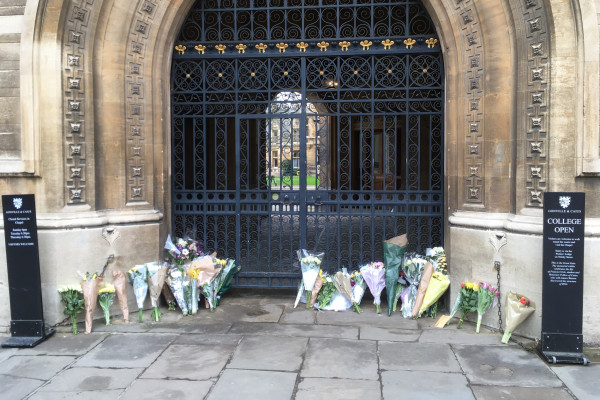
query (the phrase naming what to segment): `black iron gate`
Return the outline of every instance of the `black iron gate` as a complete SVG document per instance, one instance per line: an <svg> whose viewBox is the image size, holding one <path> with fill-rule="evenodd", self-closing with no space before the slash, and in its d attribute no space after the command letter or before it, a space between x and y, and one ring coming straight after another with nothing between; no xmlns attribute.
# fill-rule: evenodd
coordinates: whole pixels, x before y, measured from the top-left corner
<svg viewBox="0 0 600 400"><path fill-rule="evenodd" d="M419 1L363 0L332 1L318 0L202 0L192 8L176 42L171 75L172 115L172 202L173 234L198 238L206 249L217 251L220 256L234 258L244 267L235 284L242 286L295 287L299 276L295 250L305 248L325 253L324 267L332 271L342 266L353 267L382 257L382 240L407 232L413 251L443 244L443 61L433 24Z"/></svg>

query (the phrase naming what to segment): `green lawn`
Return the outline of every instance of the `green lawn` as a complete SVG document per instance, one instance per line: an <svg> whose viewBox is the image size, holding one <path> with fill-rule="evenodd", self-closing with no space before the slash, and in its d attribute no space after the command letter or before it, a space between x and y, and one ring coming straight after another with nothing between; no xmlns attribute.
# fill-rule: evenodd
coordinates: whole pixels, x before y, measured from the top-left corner
<svg viewBox="0 0 600 400"><path fill-rule="evenodd" d="M291 184L295 187L299 187L300 183L300 176L284 176L282 184L287 186ZM310 177L306 177L306 183L307 187L314 187L318 186L318 182L319 182L318 178L313 176L308 176ZM271 181L271 185L276 187L280 186L281 181L280 177L273 177Z"/></svg>

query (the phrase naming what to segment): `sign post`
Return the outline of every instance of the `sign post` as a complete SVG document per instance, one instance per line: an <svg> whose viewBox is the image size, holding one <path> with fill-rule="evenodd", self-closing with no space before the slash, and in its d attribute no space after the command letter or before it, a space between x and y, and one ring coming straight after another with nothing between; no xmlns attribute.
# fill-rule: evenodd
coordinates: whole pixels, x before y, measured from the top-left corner
<svg viewBox="0 0 600 400"><path fill-rule="evenodd" d="M33 347L54 333L54 329L46 329L44 324L42 298L35 204L34 194L27 195L3 195L2 200L7 267L11 310L11 338L2 343L2 347Z"/></svg>
<svg viewBox="0 0 600 400"><path fill-rule="evenodd" d="M586 364L590 362L583 356L582 314L583 310L583 275L585 216L585 193L568 193L546 192L544 196L543 247L543 282L542 305L542 330L539 350L549 363L559 363Z"/></svg>

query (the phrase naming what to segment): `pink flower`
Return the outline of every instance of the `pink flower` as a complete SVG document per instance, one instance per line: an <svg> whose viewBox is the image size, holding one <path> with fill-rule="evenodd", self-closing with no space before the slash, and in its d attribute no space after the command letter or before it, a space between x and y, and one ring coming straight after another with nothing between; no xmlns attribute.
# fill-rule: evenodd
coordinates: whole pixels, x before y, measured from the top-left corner
<svg viewBox="0 0 600 400"><path fill-rule="evenodd" d="M499 296L499 292L497 290L494 292L494 296L498 297Z"/></svg>
<svg viewBox="0 0 600 400"><path fill-rule="evenodd" d="M480 282L480 286L484 288L482 289L488 289L488 284L485 282L481 283Z"/></svg>

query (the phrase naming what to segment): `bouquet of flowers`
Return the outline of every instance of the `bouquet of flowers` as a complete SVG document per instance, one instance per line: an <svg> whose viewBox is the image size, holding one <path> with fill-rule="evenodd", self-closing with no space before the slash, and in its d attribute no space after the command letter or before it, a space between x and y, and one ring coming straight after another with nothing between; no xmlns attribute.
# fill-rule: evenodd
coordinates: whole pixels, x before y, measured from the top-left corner
<svg viewBox="0 0 600 400"><path fill-rule="evenodd" d="M444 275L448 276L446 257L443 247L434 247L426 250L426 257L428 261L432 262L434 269Z"/></svg>
<svg viewBox="0 0 600 400"><path fill-rule="evenodd" d="M394 295L392 311L396 312L397 308L397 304L402 294L408 286L408 283L405 278L404 271L400 271L400 276L397 282Z"/></svg>
<svg viewBox="0 0 600 400"><path fill-rule="evenodd" d="M416 301L418 293L418 286L421 280L421 276L427 263L427 260L418 255L413 253L412 255L407 255L403 268L405 278L410 285L404 290L402 296L401 294L402 304L401 310L404 318L411 318L412 316L414 305Z"/></svg>
<svg viewBox="0 0 600 400"><path fill-rule="evenodd" d="M172 264L179 266L181 266L194 259L203 255L203 254L200 248L200 244L188 237L184 238L174 238L173 240L169 234L164 247L167 251L168 256Z"/></svg>
<svg viewBox="0 0 600 400"><path fill-rule="evenodd" d="M461 310L461 316L457 325L457 328L461 328L465 317L468 313L477 311L478 305L478 294L479 288L478 284L471 282L462 282L460 291L450 316L452 317L456 311Z"/></svg>
<svg viewBox="0 0 600 400"><path fill-rule="evenodd" d="M199 296L198 289L198 278L200 273L200 269L194 268L191 264L187 264L185 268L186 272L184 282L184 296L189 313L193 315L197 313L198 309Z"/></svg>
<svg viewBox="0 0 600 400"><path fill-rule="evenodd" d="M435 271L432 275L428 285L420 308L417 316L421 316L422 313L430 307L433 306L448 288L450 284L450 281L448 277L440 272Z"/></svg>
<svg viewBox="0 0 600 400"><path fill-rule="evenodd" d="M125 323L129 323L129 313L127 301L127 295L126 282L127 278L123 272L119 270L112 270L113 280L113 285L115 289L123 316Z"/></svg>
<svg viewBox="0 0 600 400"><path fill-rule="evenodd" d="M229 259L227 260L222 260L225 264L222 263L222 268L220 274L219 273L220 278L217 291L216 298L216 303L215 305L219 306L221 296L231 287L231 283L235 275L241 270L241 266L236 266L234 260Z"/></svg>
<svg viewBox="0 0 600 400"><path fill-rule="evenodd" d="M323 281L322 277L323 275L323 271L319 269L319 274L317 279L316 280L311 293L310 300L310 307L312 308L316 302L317 301L317 297L323 285Z"/></svg>
<svg viewBox="0 0 600 400"><path fill-rule="evenodd" d="M479 288L477 298L477 310L478 316L476 328L476 333L479 333L482 319L483 315L488 309L492 307L496 304L499 293L494 287L485 282L479 282Z"/></svg>
<svg viewBox="0 0 600 400"><path fill-rule="evenodd" d="M310 298L313 287L317 279L322 261L323 253L317 254L311 254L306 249L296 251L301 265L302 277L304 284L304 289L306 292L306 309L310 308Z"/></svg>
<svg viewBox="0 0 600 400"><path fill-rule="evenodd" d="M216 295L218 291L217 282L215 279L218 275L222 267L216 265L211 256L204 256L194 260L187 265L188 271L194 271L194 278L196 281L197 287L199 287L207 302L211 312L213 312L216 305ZM195 300L197 303L197 298Z"/></svg>
<svg viewBox="0 0 600 400"><path fill-rule="evenodd" d="M77 333L77 316L84 308L85 301L82 297L83 293L81 287L71 286L65 286L58 289L58 291L61 297L61 300L64 306L63 313L71 318L72 327L72 331L75 336Z"/></svg>
<svg viewBox="0 0 600 400"><path fill-rule="evenodd" d="M399 278L400 270L403 263L404 255L408 247L408 243L407 234L402 235L389 239L383 242L383 252L385 268L385 281L388 304L388 315L390 317L393 309L396 283Z"/></svg>
<svg viewBox="0 0 600 400"><path fill-rule="evenodd" d="M81 285L85 302L85 333L87 334L91 333L93 321L93 314L96 307L98 296L99 286L103 279L104 278L96 273L91 274L86 272L85 274L80 274L83 278Z"/></svg>
<svg viewBox="0 0 600 400"><path fill-rule="evenodd" d="M151 317L157 323L162 315L162 314L158 306L158 301L162 291L166 276L166 267L165 263L159 262L155 262L146 264L148 272L148 285L150 294L151 304L153 308L152 312Z"/></svg>
<svg viewBox="0 0 600 400"><path fill-rule="evenodd" d="M358 304L354 301L352 287L349 274L339 271L334 275L334 284L337 290L341 294L352 303L353 310L360 314L362 311Z"/></svg>
<svg viewBox="0 0 600 400"><path fill-rule="evenodd" d="M367 287L367 285L361 273L357 270L352 272L350 276L352 288L353 295L351 300L359 306L361 302Z"/></svg>
<svg viewBox="0 0 600 400"><path fill-rule="evenodd" d="M115 287L111 284L105 283L103 287L99 291L98 298L98 302L103 310L105 318L106 325L110 325L110 306L112 305L115 294Z"/></svg>
<svg viewBox="0 0 600 400"><path fill-rule="evenodd" d="M376 306L376 310L379 315L381 312L380 303L381 305L381 293L385 287L386 284L384 264L381 262L372 262L359 268L362 275L374 298L374 303Z"/></svg>
<svg viewBox="0 0 600 400"><path fill-rule="evenodd" d="M427 261L423 270L419 283L417 291L417 295L413 306L412 315L413 318L417 317L420 309L431 278L433 274L434 270L433 265L428 261Z"/></svg>
<svg viewBox="0 0 600 400"><path fill-rule="evenodd" d="M317 303L318 308L322 309L328 306L331 302L334 296L337 292L335 285L332 278L327 274L323 273L320 278L322 281L322 286L317 296Z"/></svg>
<svg viewBox="0 0 600 400"><path fill-rule="evenodd" d="M505 308L506 310L506 322L505 331L502 338L502 343L508 343L509 339L516 328L535 311L535 303L524 296L511 292L509 292L506 298Z"/></svg>
<svg viewBox="0 0 600 400"><path fill-rule="evenodd" d="M176 309L176 304L177 304L174 296L168 284L164 285L163 284L162 293L163 297L166 303L167 303L168 309L170 311L175 311ZM165 277L165 283L166 281L166 275Z"/></svg>
<svg viewBox="0 0 600 400"><path fill-rule="evenodd" d="M147 274L147 267L144 265L138 265L128 271L127 274L129 280L133 287L139 314L138 317L138 321L142 323L143 317L143 308L145 299L148 291Z"/></svg>
<svg viewBox="0 0 600 400"><path fill-rule="evenodd" d="M184 269L173 264L167 271L166 281L169 286L176 301L183 314L184 315L188 315L190 311L188 308L185 298L185 292L184 287L186 286L185 283L187 280L187 286L189 289L189 281L185 277L186 274Z"/></svg>

